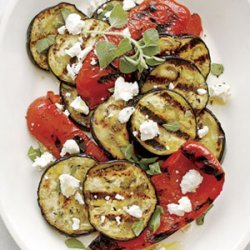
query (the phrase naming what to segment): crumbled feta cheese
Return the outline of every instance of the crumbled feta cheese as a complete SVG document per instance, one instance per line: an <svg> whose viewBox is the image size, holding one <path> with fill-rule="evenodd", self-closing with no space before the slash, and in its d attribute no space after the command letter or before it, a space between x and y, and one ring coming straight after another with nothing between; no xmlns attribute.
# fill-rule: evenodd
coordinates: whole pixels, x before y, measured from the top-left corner
<svg viewBox="0 0 250 250"><path fill-rule="evenodd" d="M81 98L80 96L79 96L75 98L74 101L71 102L70 106L77 111L78 111L86 115L90 114L89 113L89 108L86 104Z"/></svg>
<svg viewBox="0 0 250 250"><path fill-rule="evenodd" d="M58 109L62 111L64 110L64 106L58 103L55 103L55 105L57 108Z"/></svg>
<svg viewBox="0 0 250 250"><path fill-rule="evenodd" d="M68 198L76 193L76 192L80 185L80 181L74 177L69 174L63 174L59 176L59 177L61 192L66 198Z"/></svg>
<svg viewBox="0 0 250 250"><path fill-rule="evenodd" d="M117 225L120 225L121 223L121 217L120 216L116 216L115 218Z"/></svg>
<svg viewBox="0 0 250 250"><path fill-rule="evenodd" d="M78 62L71 65L69 63L66 67L67 70L70 77L74 80L75 80L75 79L82 67L82 62Z"/></svg>
<svg viewBox="0 0 250 250"><path fill-rule="evenodd" d="M200 129L198 129L198 133L197 131L199 138L202 138L207 135L209 131L209 127L208 126L204 126Z"/></svg>
<svg viewBox="0 0 250 250"><path fill-rule="evenodd" d="M218 101L223 103L223 104L227 102L231 95L231 89L230 85L224 82L222 83L217 83L209 85L209 90L210 98L213 99L218 100Z"/></svg>
<svg viewBox="0 0 250 250"><path fill-rule="evenodd" d="M141 4L141 3L145 1L143 0L134 0L137 5Z"/></svg>
<svg viewBox="0 0 250 250"><path fill-rule="evenodd" d="M97 65L97 60L94 58L92 58L90 64L93 66Z"/></svg>
<svg viewBox="0 0 250 250"><path fill-rule="evenodd" d="M164 247L159 247L161 248L157 248L157 250L166 250L166 248Z"/></svg>
<svg viewBox="0 0 250 250"><path fill-rule="evenodd" d="M88 46L86 47L80 52L78 56L77 56L79 61L81 61L81 62L85 60L86 56L90 53L93 48L92 46Z"/></svg>
<svg viewBox="0 0 250 250"><path fill-rule="evenodd" d="M199 95L203 95L207 94L207 90L205 89L199 88L198 90L197 88L197 92Z"/></svg>
<svg viewBox="0 0 250 250"><path fill-rule="evenodd" d="M49 178L46 174L44 177L45 180L48 180Z"/></svg>
<svg viewBox="0 0 250 250"><path fill-rule="evenodd" d="M64 144L60 154L61 157L65 156L67 153L70 154L75 154L80 152L80 149L78 145L75 140L71 139L67 140Z"/></svg>
<svg viewBox="0 0 250 250"><path fill-rule="evenodd" d="M110 200L110 196L106 196L105 199L106 201Z"/></svg>
<svg viewBox="0 0 250 250"><path fill-rule="evenodd" d="M96 195L94 195L94 199L97 199L99 197Z"/></svg>
<svg viewBox="0 0 250 250"><path fill-rule="evenodd" d="M73 231L74 230L78 230L80 227L80 220L77 218L72 218L73 223L72 226Z"/></svg>
<svg viewBox="0 0 250 250"><path fill-rule="evenodd" d="M107 218L103 215L101 215L100 220L100 221L102 225L105 221L105 218Z"/></svg>
<svg viewBox="0 0 250 250"><path fill-rule="evenodd" d="M126 12L127 11L135 7L136 5L135 1L133 0L124 0L123 3L123 8Z"/></svg>
<svg viewBox="0 0 250 250"><path fill-rule="evenodd" d="M133 135L136 137L138 134L138 132L137 131L133 131Z"/></svg>
<svg viewBox="0 0 250 250"><path fill-rule="evenodd" d="M134 107L127 107L123 109L119 112L118 119L120 123L127 123L129 120L132 114L134 113L135 109Z"/></svg>
<svg viewBox="0 0 250 250"><path fill-rule="evenodd" d="M80 205L84 205L85 203L82 196L79 192L76 192L75 197L74 195L76 202L77 200Z"/></svg>
<svg viewBox="0 0 250 250"><path fill-rule="evenodd" d="M36 157L34 163L33 161L32 167L37 168L39 170L41 170L45 168L51 164L56 160L54 156L50 153L48 152L44 152L40 157Z"/></svg>
<svg viewBox="0 0 250 250"><path fill-rule="evenodd" d="M68 92L64 95L67 97L70 97L71 95L72 94Z"/></svg>
<svg viewBox="0 0 250 250"><path fill-rule="evenodd" d="M71 115L70 114L68 110L66 109L63 113L67 116Z"/></svg>
<svg viewBox="0 0 250 250"><path fill-rule="evenodd" d="M120 200L124 200L125 198L119 194L116 194L115 197L115 199Z"/></svg>
<svg viewBox="0 0 250 250"><path fill-rule="evenodd" d="M129 37L131 37L131 34L128 27L126 28L122 31L122 33L123 35Z"/></svg>
<svg viewBox="0 0 250 250"><path fill-rule="evenodd" d="M57 31L60 35L64 35L66 31L66 27L64 26L62 26L58 28Z"/></svg>
<svg viewBox="0 0 250 250"><path fill-rule="evenodd" d="M90 6L88 8L83 11L85 15L89 16L87 17L92 17L93 14L96 9L100 6L106 2L108 1L106 0L92 0L88 2L90 3L89 4Z"/></svg>
<svg viewBox="0 0 250 250"><path fill-rule="evenodd" d="M73 13L71 14L69 14L65 22L66 29L68 30L69 34L71 34L76 35L81 33L84 26L85 26L85 23L82 19L81 21L81 16L77 14Z"/></svg>
<svg viewBox="0 0 250 250"><path fill-rule="evenodd" d="M141 218L143 213L141 209L138 205L134 205L127 207L123 207L123 210L129 214L130 215L136 218Z"/></svg>
<svg viewBox="0 0 250 250"><path fill-rule="evenodd" d="M150 140L154 138L160 134L159 128L157 123L151 120L147 120L149 121L144 121L140 126L139 131L140 129L140 136L142 141Z"/></svg>
<svg viewBox="0 0 250 250"><path fill-rule="evenodd" d="M82 47L82 43L80 42L76 42L73 46L68 49L65 50L65 53L71 57L71 58L76 57L79 55L82 50L81 45Z"/></svg>
<svg viewBox="0 0 250 250"><path fill-rule="evenodd" d="M100 7L97 11L97 13L98 15L102 13L104 10L101 8Z"/></svg>
<svg viewBox="0 0 250 250"><path fill-rule="evenodd" d="M113 11L109 11L105 13L105 17L108 18L109 18L112 12Z"/></svg>
<svg viewBox="0 0 250 250"><path fill-rule="evenodd" d="M184 175L181 181L180 186L183 194L185 194L189 192L196 192L197 188L199 187L203 180L203 176L196 170L195 169L191 169Z"/></svg>
<svg viewBox="0 0 250 250"><path fill-rule="evenodd" d="M187 213L192 211L192 205L190 199L187 197L185 196L178 200L178 203L180 204L176 204L172 203L167 205L168 210L170 214L173 214L179 216L183 216L187 211Z"/></svg>
<svg viewBox="0 0 250 250"><path fill-rule="evenodd" d="M126 82L124 78L123 77L119 77L119 79L118 77L115 83L114 94L115 101L116 100L122 100L127 101L132 99L133 97L138 95L139 94L139 90L138 83L136 82L132 83Z"/></svg>
<svg viewBox="0 0 250 250"><path fill-rule="evenodd" d="M172 82L168 84L170 85L168 86L169 90L173 90L175 87L173 83Z"/></svg>

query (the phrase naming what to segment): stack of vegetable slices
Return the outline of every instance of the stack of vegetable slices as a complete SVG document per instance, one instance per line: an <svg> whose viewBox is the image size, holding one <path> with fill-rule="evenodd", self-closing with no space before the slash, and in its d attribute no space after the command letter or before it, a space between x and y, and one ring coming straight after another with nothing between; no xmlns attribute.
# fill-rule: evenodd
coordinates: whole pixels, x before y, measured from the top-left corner
<svg viewBox="0 0 250 250"><path fill-rule="evenodd" d="M167 237L205 213L220 193L224 182L224 172L219 162L222 158L225 146L225 135L220 123L212 112L206 108L209 100L209 92L206 80L210 70L211 61L208 48L199 36L202 31L201 21L198 14L191 14L186 7L171 0L147 0L143 1L131 1L132 5L128 6L127 1L111 1L99 7L90 19L72 4L62 3L42 11L31 21L28 34L28 48L32 59L38 67L51 72L60 82L59 95L49 92L46 97L37 98L30 106L27 113L27 124L32 135L44 146L45 150L30 150L35 165L45 169L49 165L42 177L38 191L38 202L45 219L51 225L66 235L75 236L91 233L96 230L102 233L90 246L91 249L143 249Z"/></svg>

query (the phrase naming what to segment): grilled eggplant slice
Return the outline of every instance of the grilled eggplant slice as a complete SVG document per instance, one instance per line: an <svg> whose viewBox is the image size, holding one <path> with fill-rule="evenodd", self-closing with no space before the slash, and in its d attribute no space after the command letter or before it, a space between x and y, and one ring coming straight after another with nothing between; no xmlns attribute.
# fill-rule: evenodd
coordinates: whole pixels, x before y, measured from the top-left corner
<svg viewBox="0 0 250 250"><path fill-rule="evenodd" d="M198 113L206 107L209 98L208 93L208 87L206 83L205 79L196 66L192 64L186 60L179 58L169 58L163 63L155 68L151 71L141 89L142 93L144 93L150 90L157 88L167 88L171 89L171 86L177 92L184 96L191 105L195 112ZM200 90L202 93L198 94Z"/></svg>
<svg viewBox="0 0 250 250"><path fill-rule="evenodd" d="M93 18L100 20L106 21L108 19L106 13L108 13L113 10L113 9L116 5L121 4L124 2L122 1L116 0L114 1L109 1L105 3L98 8L93 15Z"/></svg>
<svg viewBox="0 0 250 250"><path fill-rule="evenodd" d="M65 107L69 112L70 114L70 118L76 123L84 129L87 130L91 129L90 128L90 118L92 114L91 110L90 113L87 115L84 114L76 110L71 107L71 103L75 100L75 98L79 96L77 91L75 87L70 86L64 83L61 83L60 86L60 94L63 100Z"/></svg>
<svg viewBox="0 0 250 250"><path fill-rule="evenodd" d="M96 110L95 110L91 119L91 128L92 134L99 145L101 145L113 158L118 159L125 159L125 158L120 148L126 147L130 144L128 131L126 125L119 122L118 119L119 112L125 107L125 103L121 100L116 102L112 95L107 101L98 106Z"/></svg>
<svg viewBox="0 0 250 250"><path fill-rule="evenodd" d="M69 74L67 70L67 65L72 64L77 62L77 58L72 58L66 54L65 50L71 48L77 41L83 41L82 50L86 47L94 45L94 44L98 38L98 36L93 37L89 34L79 35L71 35L68 34L64 35L58 35L56 38L55 44L50 47L48 54L48 60L49 66L52 72L59 80L67 83L75 87L75 81ZM86 19L84 29L86 31L99 31L107 29L110 26L106 23L95 19Z"/></svg>
<svg viewBox="0 0 250 250"><path fill-rule="evenodd" d="M204 145L206 147L215 155L217 159L221 161L222 160L226 142L225 135L225 134L220 123L213 113L210 110L206 109L201 112L197 118L197 122L198 128L202 128L206 125L209 129L209 131L204 137L200 138L197 138L197 141Z"/></svg>
<svg viewBox="0 0 250 250"><path fill-rule="evenodd" d="M61 3L57 5L49 8L42 11L37 15L35 16L30 25L28 31L28 39L27 43L28 47L28 51L32 59L38 67L45 70L49 70L49 66L47 60L47 54L48 50L40 51L37 46L43 39L47 39L49 36L53 41L58 33L57 30L60 26L63 26L65 22L63 16L63 11L66 11L68 13L75 13L79 15L84 19L87 17L73 5L68 3Z"/></svg>
<svg viewBox="0 0 250 250"><path fill-rule="evenodd" d="M211 60L209 51L205 43L199 37L193 36L178 36L162 35L160 38L160 47L161 55L164 56L175 56L186 59L187 60L195 64L197 67L201 72L206 79L210 71Z"/></svg>
<svg viewBox="0 0 250 250"><path fill-rule="evenodd" d="M81 204L76 200L74 195L67 198L62 194L61 195L59 177L63 174L69 174L79 180L81 184L80 186L81 188L86 175L87 171L96 164L96 161L88 156L79 155L75 155L58 161L45 172L40 182L38 190L38 202L42 213L47 222L53 227L65 234L70 235L77 235L86 234L91 232L95 229L91 225L88 219L88 213L87 208L85 204ZM73 218L76 218L80 220L79 230L72 230ZM82 197L82 192L80 187L78 192Z"/></svg>
<svg viewBox="0 0 250 250"><path fill-rule="evenodd" d="M135 108L135 111L132 116L131 121L131 129L136 139L145 149L154 154L159 155L169 155L178 150L181 145L186 141L191 139L195 139L196 135L196 119L192 108L183 96L175 92L167 90L158 90L147 94L139 100ZM158 124L160 135L151 140L141 141L140 127L144 121L152 120Z"/></svg>
<svg viewBox="0 0 250 250"><path fill-rule="evenodd" d="M84 185L84 194L86 202L89 207L89 218L91 223L98 231L111 238L119 240L128 240L136 237L132 227L134 223L142 222L142 229L146 227L150 218L154 211L157 201L155 191L145 172L131 163L126 161L112 161L114 162L105 163L94 167L89 170ZM128 211L133 206L135 206L143 213L135 215Z"/></svg>

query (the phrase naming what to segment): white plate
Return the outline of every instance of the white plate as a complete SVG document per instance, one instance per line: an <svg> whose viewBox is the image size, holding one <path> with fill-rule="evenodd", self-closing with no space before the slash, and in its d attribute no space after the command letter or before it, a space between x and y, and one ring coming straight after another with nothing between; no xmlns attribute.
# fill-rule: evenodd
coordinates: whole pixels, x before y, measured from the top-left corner
<svg viewBox="0 0 250 250"><path fill-rule="evenodd" d="M249 165L250 119L249 111L250 105L249 95L250 91L249 73L250 69L250 3L246 0L185 0L185 4L192 10L200 13L203 19L207 43L211 51L213 61L221 60L225 66L225 72L224 79L233 86L233 97L227 106L214 108L215 113L221 121L227 136L227 154L223 165L226 171L226 181L224 191L217 201L215 206L206 218L206 224L201 227L194 226L192 230L185 233L179 232L170 237L167 241L177 240L181 242L184 250L242 250L250 239L250 208L249 187L250 169ZM9 230L22 249L41 250L49 249L58 250L67 249L64 244L65 237L59 234L48 226L41 216L36 200L36 191L39 180L41 174L32 169L30 160L26 157L27 149L34 142L27 131L25 120L26 110L30 102L50 89L58 91L58 84L54 77L34 67L27 56L25 45L26 33L29 22L35 14L44 8L59 3L55 0L19 0L10 2L8 10L3 18L0 33L0 81L1 85L0 100L1 113L0 134L1 141L0 162L0 202L1 214ZM87 1L75 1L81 9ZM91 237L81 237L87 244Z"/></svg>

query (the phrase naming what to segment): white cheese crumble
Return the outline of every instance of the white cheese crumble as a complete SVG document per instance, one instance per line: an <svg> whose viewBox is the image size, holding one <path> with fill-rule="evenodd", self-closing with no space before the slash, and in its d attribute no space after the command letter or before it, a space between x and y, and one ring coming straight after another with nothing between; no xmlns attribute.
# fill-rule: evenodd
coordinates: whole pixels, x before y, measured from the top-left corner
<svg viewBox="0 0 250 250"><path fill-rule="evenodd" d="M79 192L76 192L75 196L74 197L76 201L79 201L77 202L81 205L84 205L85 203L82 196Z"/></svg>
<svg viewBox="0 0 250 250"><path fill-rule="evenodd" d="M119 112L118 119L120 123L127 123L129 120L132 114L134 113L135 109L134 107L127 107L123 109Z"/></svg>
<svg viewBox="0 0 250 250"><path fill-rule="evenodd" d="M131 34L128 27L126 28L122 31L122 33L123 35L129 37L131 37Z"/></svg>
<svg viewBox="0 0 250 250"><path fill-rule="evenodd" d="M133 217L137 218L141 218L143 213L141 209L138 205L134 205L127 207L123 207L123 210Z"/></svg>
<svg viewBox="0 0 250 250"><path fill-rule="evenodd" d="M75 79L82 67L82 62L77 62L79 63L75 63L71 65L69 64L67 64L66 68L69 75L74 81Z"/></svg>
<svg viewBox="0 0 250 250"><path fill-rule="evenodd" d="M71 34L76 35L81 33L83 29L84 25L85 27L85 23L82 19L81 21L81 16L77 14L73 13L71 14L69 14L65 22L66 29L68 30L69 34Z"/></svg>
<svg viewBox="0 0 250 250"><path fill-rule="evenodd" d="M192 205L190 199L187 197L185 196L178 200L178 203L180 204L176 204L172 203L167 205L168 210L170 214L173 214L179 216L183 216L187 211L187 213L192 211Z"/></svg>
<svg viewBox="0 0 250 250"><path fill-rule="evenodd" d="M79 95L78 97L77 97L72 101L70 105L73 109L82 113L86 115L90 114L89 113L89 108L86 104Z"/></svg>
<svg viewBox="0 0 250 250"><path fill-rule="evenodd" d="M87 17L92 17L93 14L96 9L103 4L107 2L107 0L90 0L92 1L88 1L89 5L89 7L83 11L85 15L89 16Z"/></svg>
<svg viewBox="0 0 250 250"><path fill-rule="evenodd" d="M203 95L207 94L207 90L205 89L200 88L198 89L197 90L198 95Z"/></svg>
<svg viewBox="0 0 250 250"><path fill-rule="evenodd" d="M231 95L231 89L230 85L224 82L222 83L216 83L209 85L209 90L210 98L213 99L218 100L218 101L223 103L224 105L227 102Z"/></svg>
<svg viewBox="0 0 250 250"><path fill-rule="evenodd" d="M82 47L82 43L80 42L76 42L73 46L68 49L65 50L65 53L71 57L71 58L76 57L79 55L82 50L81 45Z"/></svg>
<svg viewBox="0 0 250 250"><path fill-rule="evenodd" d="M93 48L92 46L88 46L86 47L79 53L77 57L78 57L78 60L82 62L83 61L84 61L87 56L91 51Z"/></svg>
<svg viewBox="0 0 250 250"><path fill-rule="evenodd" d="M120 216L116 216L115 218L117 225L120 225L121 223L121 217Z"/></svg>
<svg viewBox="0 0 250 250"><path fill-rule="evenodd" d="M116 200L124 200L125 199L122 195L118 194L116 194L115 197Z"/></svg>
<svg viewBox="0 0 250 250"><path fill-rule="evenodd" d="M90 64L93 66L97 65L97 60L94 58L92 58Z"/></svg>
<svg viewBox="0 0 250 250"><path fill-rule="evenodd" d="M69 116L70 114L68 110L66 109L63 113L65 114L63 115Z"/></svg>
<svg viewBox="0 0 250 250"><path fill-rule="evenodd" d="M106 201L110 200L110 196L106 196L105 199Z"/></svg>
<svg viewBox="0 0 250 250"><path fill-rule="evenodd" d="M140 126L139 131L140 129L140 136L142 141L150 140L154 138L160 134L159 128L157 123L151 120L147 120L149 121L144 121Z"/></svg>
<svg viewBox="0 0 250 250"><path fill-rule="evenodd" d="M136 5L135 1L133 0L124 0L123 3L123 8L126 12L127 11L135 7Z"/></svg>
<svg viewBox="0 0 250 250"><path fill-rule="evenodd" d="M70 154L75 154L80 152L80 149L78 145L75 140L71 139L67 140L64 144L60 154L61 157L65 156L67 153Z"/></svg>
<svg viewBox="0 0 250 250"><path fill-rule="evenodd" d="M172 82L168 84L170 85L168 86L169 90L173 90L175 87L173 83Z"/></svg>
<svg viewBox="0 0 250 250"><path fill-rule="evenodd" d="M72 224L72 229L74 230L78 230L80 227L80 220L77 218L72 218L73 223Z"/></svg>
<svg viewBox="0 0 250 250"><path fill-rule="evenodd" d="M69 93L68 91L65 95L66 97L70 97L71 95L70 91Z"/></svg>
<svg viewBox="0 0 250 250"><path fill-rule="evenodd" d="M103 224L104 223L106 218L105 215L101 215L100 218L100 223Z"/></svg>
<svg viewBox="0 0 250 250"><path fill-rule="evenodd" d="M55 105L57 108L58 109L62 111L64 110L64 106L58 103L55 103Z"/></svg>
<svg viewBox="0 0 250 250"><path fill-rule="evenodd" d="M54 162L56 159L52 154L48 152L44 152L40 157L36 157L34 163L33 161L32 167L37 168L39 170L41 170L45 168Z"/></svg>
<svg viewBox="0 0 250 250"><path fill-rule="evenodd" d="M138 133L137 131L134 131L132 132L135 137L139 134Z"/></svg>
<svg viewBox="0 0 250 250"><path fill-rule="evenodd" d="M74 177L69 174L63 174L59 176L60 185L61 193L67 198L75 194L80 185L80 181Z"/></svg>
<svg viewBox="0 0 250 250"><path fill-rule="evenodd" d="M129 100L133 99L133 97L138 95L139 94L139 90L138 83L136 82L132 83L124 81L126 80L122 77L118 77L115 83L114 92L114 97L116 101L119 100L129 101Z"/></svg>
<svg viewBox="0 0 250 250"><path fill-rule="evenodd" d="M209 127L208 126L204 126L200 129L198 129L198 133L197 131L199 138L202 138L207 135L209 131Z"/></svg>
<svg viewBox="0 0 250 250"><path fill-rule="evenodd" d="M184 175L181 181L180 185L182 193L185 194L189 192L196 192L197 188L199 187L203 180L203 176L196 170L195 169L191 169Z"/></svg>
<svg viewBox="0 0 250 250"><path fill-rule="evenodd" d="M113 11L109 11L104 14L106 18L109 18L112 12Z"/></svg>
<svg viewBox="0 0 250 250"><path fill-rule="evenodd" d="M60 35L64 35L66 31L66 29L65 25L62 26L57 29L57 31Z"/></svg>

